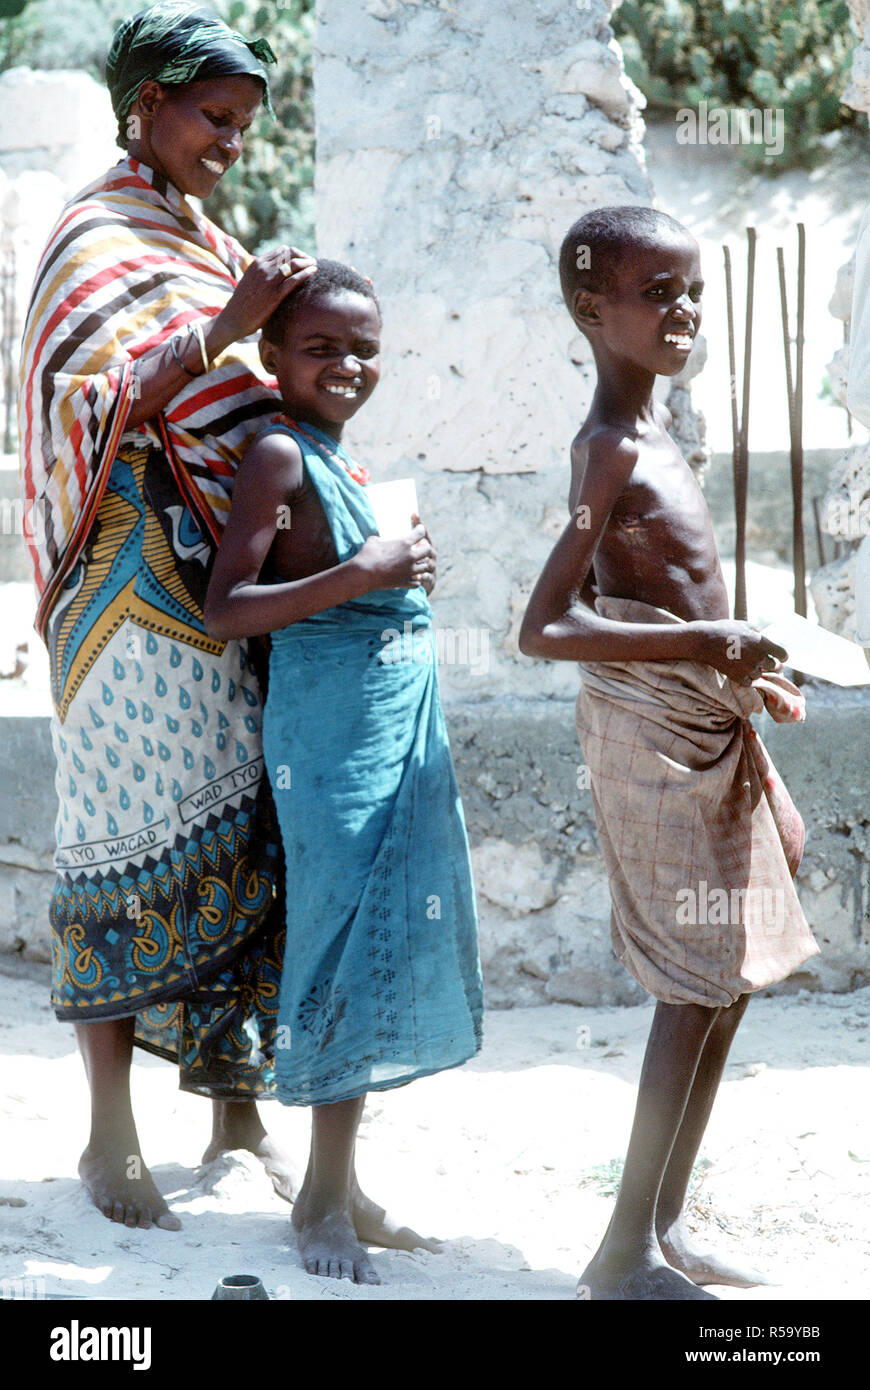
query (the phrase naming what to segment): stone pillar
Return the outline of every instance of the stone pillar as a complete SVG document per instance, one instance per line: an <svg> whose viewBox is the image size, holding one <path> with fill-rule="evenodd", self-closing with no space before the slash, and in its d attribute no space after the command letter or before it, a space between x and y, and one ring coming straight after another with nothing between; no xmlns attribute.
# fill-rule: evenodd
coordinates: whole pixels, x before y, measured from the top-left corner
<svg viewBox="0 0 870 1390"><path fill-rule="evenodd" d="M317 154L316 191L318 252L350 262L371 277L384 305L384 376L372 403L347 430L348 444L381 479L414 475L425 520L439 549L438 621L448 634L442 653L442 686L450 696L475 699L577 692L574 670L518 657L515 634L531 584L568 517L569 445L590 403L594 372L587 343L573 328L560 295L557 267L560 240L576 218L596 204L649 203L651 190L644 168L640 95L628 80L608 22L612 6L605 0L506 0L364 0L358 5L319 0L314 66Z"/></svg>
<svg viewBox="0 0 870 1390"><path fill-rule="evenodd" d="M0 723L5 795L0 821L0 953L23 951L27 958L50 962L51 946L46 907L53 879L54 770L44 706L48 699L46 657L40 641L30 629L33 610L16 585L30 589L31 571L18 525L18 462L13 439L20 338L35 272L48 235L65 201L122 156L113 139L116 126L107 90L84 72L66 71L39 72L17 67L0 75L0 584L3 588L4 625L0 638L0 678L14 673L22 644L27 642L27 666L46 669L44 681L16 691L3 684Z"/></svg>
<svg viewBox="0 0 870 1390"><path fill-rule="evenodd" d="M17 387L19 336L25 317L35 271L47 237L65 201L118 160L122 152L115 143L116 124L107 90L85 72L72 71L41 72L24 67L9 69L0 76L0 276L2 312L0 316L0 456L5 452L8 366L13 361L14 391ZM19 542L21 564L14 573L28 574ZM0 462L0 495L3 495L5 469ZM4 558L0 554L0 573L7 578Z"/></svg>

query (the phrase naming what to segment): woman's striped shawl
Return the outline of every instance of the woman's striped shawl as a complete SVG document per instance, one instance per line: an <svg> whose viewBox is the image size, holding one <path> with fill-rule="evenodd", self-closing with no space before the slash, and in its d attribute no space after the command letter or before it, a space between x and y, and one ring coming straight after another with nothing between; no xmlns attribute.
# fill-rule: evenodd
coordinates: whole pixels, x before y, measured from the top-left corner
<svg viewBox="0 0 870 1390"><path fill-rule="evenodd" d="M128 156L65 206L39 264L23 336L19 406L19 441L26 535L39 596L36 626L41 635L61 584L80 554L100 502L136 391L135 360L193 321L204 322L222 309L251 259L239 244L195 211L165 178ZM200 524L216 541L228 514L233 476L246 444L275 406L274 381L264 372L254 343L233 344L209 374L187 383L162 414L139 429L164 447L186 500Z"/></svg>

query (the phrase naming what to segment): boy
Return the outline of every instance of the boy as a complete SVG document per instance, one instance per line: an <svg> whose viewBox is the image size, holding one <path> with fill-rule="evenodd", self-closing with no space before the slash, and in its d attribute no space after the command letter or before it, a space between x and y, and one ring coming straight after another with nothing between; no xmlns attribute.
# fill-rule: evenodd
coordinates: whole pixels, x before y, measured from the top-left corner
<svg viewBox="0 0 870 1390"><path fill-rule="evenodd" d="M263 736L265 760L274 791L286 861L288 935L278 1012L277 1095L286 1103L313 1106L311 1156L292 1217L306 1271L366 1283L380 1282L361 1243L434 1248L411 1230L394 1226L358 1189L353 1151L367 1089L383 1090L463 1062L480 1048L482 997L467 838L439 701L428 599L435 577L435 551L420 523L401 540L380 539L366 491L367 474L340 447L343 427L369 399L379 379L380 310L370 283L346 266L320 259L316 272L283 303L263 328L260 357L279 382L282 414L252 442L235 481L231 512L211 578L204 615L208 631L219 638L272 634ZM397 654L389 635L412 634L412 653Z"/></svg>
<svg viewBox="0 0 870 1390"><path fill-rule="evenodd" d="M572 444L571 521L550 556L528 605L519 646L529 656L583 663L576 722L587 762L602 852L611 882L613 949L628 969L658 1001L639 1084L637 1107L619 1194L609 1228L580 1281L592 1299L710 1299L700 1284L750 1285L764 1280L697 1249L684 1224L682 1203L733 1036L752 992L783 979L817 951L791 884L803 848L803 826L748 720L765 703L778 722L803 718L801 693L777 672L787 653L746 623L729 621L727 599L707 508L699 486L668 434L669 413L652 398L655 375L674 375L683 367L700 324L702 285L697 244L678 222L650 208L621 207L596 210L577 221L563 241L560 266L563 293L573 320L593 345L599 379L589 416Z"/></svg>

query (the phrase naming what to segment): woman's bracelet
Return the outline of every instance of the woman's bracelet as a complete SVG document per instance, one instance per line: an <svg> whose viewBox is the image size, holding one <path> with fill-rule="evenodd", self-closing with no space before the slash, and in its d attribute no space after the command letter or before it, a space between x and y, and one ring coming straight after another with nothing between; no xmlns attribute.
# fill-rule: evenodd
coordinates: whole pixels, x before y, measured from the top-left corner
<svg viewBox="0 0 870 1390"><path fill-rule="evenodd" d="M199 347L202 363L202 374L206 373L210 370L210 365L206 348L203 329L200 323L195 323L190 325L189 332L196 337Z"/></svg>
<svg viewBox="0 0 870 1390"><path fill-rule="evenodd" d="M176 362L183 371L192 379L198 376L200 373L192 371L187 367L181 358L178 347L178 339L179 335L174 335L169 339L172 355ZM185 339L185 344L189 339L189 333Z"/></svg>
<svg viewBox="0 0 870 1390"><path fill-rule="evenodd" d="M180 334L173 335L169 340L172 354L176 362L187 375L192 379L208 372L210 367L202 326L198 323L189 324L184 340L185 346L193 337L197 343L202 364L202 368L200 372L193 371L187 367L181 357L178 345Z"/></svg>

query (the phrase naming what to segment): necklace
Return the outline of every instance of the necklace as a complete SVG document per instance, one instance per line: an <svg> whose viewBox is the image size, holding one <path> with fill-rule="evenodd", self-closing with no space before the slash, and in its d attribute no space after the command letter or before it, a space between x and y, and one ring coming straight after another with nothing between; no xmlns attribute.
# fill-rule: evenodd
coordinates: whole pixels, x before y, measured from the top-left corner
<svg viewBox="0 0 870 1390"><path fill-rule="evenodd" d="M371 482L371 474L364 466L354 463L342 448L335 442L331 445L323 442L324 433L318 430L316 435L311 434L307 429L286 415L280 413L272 418L272 423L281 423L289 425L297 432L316 446L323 449L358 483L363 486Z"/></svg>

